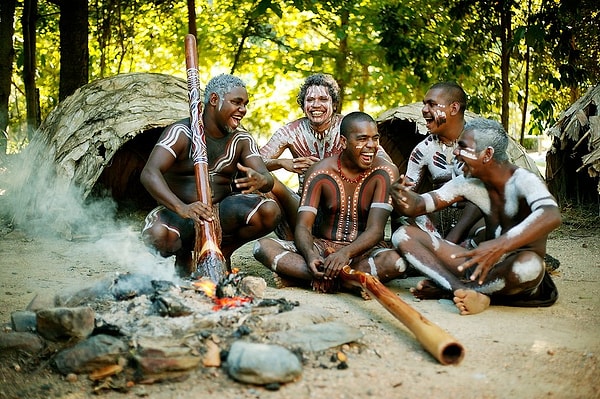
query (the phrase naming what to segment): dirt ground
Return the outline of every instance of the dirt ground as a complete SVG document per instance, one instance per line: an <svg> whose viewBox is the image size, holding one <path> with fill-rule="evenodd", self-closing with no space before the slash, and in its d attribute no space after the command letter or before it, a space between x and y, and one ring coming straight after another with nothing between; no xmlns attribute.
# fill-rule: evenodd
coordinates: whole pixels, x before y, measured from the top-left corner
<svg viewBox="0 0 600 399"><path fill-rule="evenodd" d="M269 273L252 258L250 243L234 253L233 263L243 271L265 277L269 284L267 297L297 300L302 305L323 307L342 321L363 331L365 336L348 353L348 368L341 370L327 364L320 367L305 367L301 380L283 386L277 391L238 383L229 378L224 370L199 368L185 381L133 386L128 392L103 391L100 396L107 398L217 398L228 399L251 398L515 398L600 398L599 367L600 345L600 230L597 211L595 215L566 214L563 226L551 235L547 252L562 262L554 278L560 294L558 302L550 308L526 308L494 307L478 315L460 316L450 301L417 301L408 290L418 281L417 277L394 281L387 286L424 316L454 336L465 348L466 356L457 366L443 366L423 349L410 332L375 300L365 301L349 294L325 295L297 288L274 289ZM52 296L62 290L89 283L114 272L153 270L157 277L171 274L169 263L158 264L139 244L137 237L140 226L133 223L117 233L98 236L42 237L13 227L8 219L0 217L0 323L8 322L12 311L25 309L36 296ZM82 374L76 382L70 382L44 364L34 364L25 357L18 362L1 362L0 367L0 398L85 398L94 396L91 382Z"/></svg>

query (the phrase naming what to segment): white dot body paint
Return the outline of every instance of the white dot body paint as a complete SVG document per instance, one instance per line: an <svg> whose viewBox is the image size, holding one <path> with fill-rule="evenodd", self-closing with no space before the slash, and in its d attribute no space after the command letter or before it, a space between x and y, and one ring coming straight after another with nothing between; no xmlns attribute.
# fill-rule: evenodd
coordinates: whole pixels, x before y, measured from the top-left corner
<svg viewBox="0 0 600 399"><path fill-rule="evenodd" d="M529 260L523 261L518 261L514 262L512 266L512 270L515 274L521 283L526 282L532 281L539 277L543 267L541 262L532 255Z"/></svg>
<svg viewBox="0 0 600 399"><path fill-rule="evenodd" d="M410 264L433 280L443 288L448 290L452 290L450 282L435 271L429 267L422 263L410 253L403 254Z"/></svg>

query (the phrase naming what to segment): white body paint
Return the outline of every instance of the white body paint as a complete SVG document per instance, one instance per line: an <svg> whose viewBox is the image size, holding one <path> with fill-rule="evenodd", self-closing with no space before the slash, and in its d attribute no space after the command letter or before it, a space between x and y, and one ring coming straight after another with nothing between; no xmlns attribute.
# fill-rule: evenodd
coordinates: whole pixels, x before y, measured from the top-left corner
<svg viewBox="0 0 600 399"><path fill-rule="evenodd" d="M399 227L393 234L391 238L392 245L397 248L401 242L405 242L405 241L409 240L409 236L406 233L406 229L403 227Z"/></svg>
<svg viewBox="0 0 600 399"><path fill-rule="evenodd" d="M532 255L529 260L523 261L517 261L512 265L512 269L515 274L521 283L532 281L539 277L543 267L541 262Z"/></svg>
<svg viewBox="0 0 600 399"><path fill-rule="evenodd" d="M435 271L429 267L420 262L420 260L416 258L410 253L404 253L405 258L407 259L410 264L433 280L439 285L443 288L447 290L452 290L450 282Z"/></svg>

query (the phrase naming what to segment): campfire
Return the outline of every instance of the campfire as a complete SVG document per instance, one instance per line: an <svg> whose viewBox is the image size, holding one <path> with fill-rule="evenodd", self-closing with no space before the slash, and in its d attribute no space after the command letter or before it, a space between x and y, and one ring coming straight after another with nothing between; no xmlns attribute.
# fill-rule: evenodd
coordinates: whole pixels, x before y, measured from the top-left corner
<svg viewBox="0 0 600 399"><path fill-rule="evenodd" d="M105 278L88 287L57 294L51 303L34 300L28 310L12 312L10 325L0 336L0 346L15 357L24 351L34 356L27 357L30 362L46 363L69 380L75 380L86 374L94 391L107 389L125 391L136 385L181 380L199 368L224 367L230 377L239 382L271 386L290 382L299 378L310 351L337 359L333 367L345 368L347 357L339 351L339 346L359 339L363 333L340 323L330 322L309 325L306 334L306 342L315 335L315 328L335 329L341 340L326 345L304 344L297 336L301 329L293 328L293 337L286 337L287 329L299 304L282 298L265 298L266 282L261 277L248 276L235 270L217 284L206 278L175 282L154 279L149 275L127 273ZM272 358L256 364L266 351ZM324 330L317 333L331 336L331 330Z"/></svg>

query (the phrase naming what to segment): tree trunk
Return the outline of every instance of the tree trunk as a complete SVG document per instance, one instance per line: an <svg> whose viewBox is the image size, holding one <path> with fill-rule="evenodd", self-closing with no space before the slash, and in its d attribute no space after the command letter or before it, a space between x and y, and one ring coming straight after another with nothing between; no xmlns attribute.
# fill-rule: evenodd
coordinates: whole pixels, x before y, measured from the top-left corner
<svg viewBox="0 0 600 399"><path fill-rule="evenodd" d="M526 39L525 46L526 44L525 65L525 91L523 101L522 117L521 124L520 139L519 144L524 145L525 132L527 111L528 109L529 87L530 63L530 49L529 45ZM528 0L527 7L527 28L529 29L531 26L530 22L531 10L531 0Z"/></svg>
<svg viewBox="0 0 600 399"><path fill-rule="evenodd" d="M188 16L188 33L193 35L197 37L196 13L195 8L195 0L187 0Z"/></svg>
<svg viewBox="0 0 600 399"><path fill-rule="evenodd" d="M59 25L60 33L60 71L59 100L61 101L70 95L76 90L82 86L88 83L89 72L88 69L89 58L88 49L88 5L87 0L73 0L63 3L60 8L61 12Z"/></svg>
<svg viewBox="0 0 600 399"><path fill-rule="evenodd" d="M36 70L36 32L37 10L38 0L25 0L22 21L24 43L23 44L24 52L23 79L25 87L28 137L31 141L35 131L40 124L39 101L37 91L35 78Z"/></svg>
<svg viewBox="0 0 600 399"><path fill-rule="evenodd" d="M510 2L506 0L500 2L501 11L501 79L502 93L501 116L502 125L508 132L509 116L510 84L509 78L510 56L511 28L511 21Z"/></svg>
<svg viewBox="0 0 600 399"><path fill-rule="evenodd" d="M6 154L8 137L7 132L7 128L9 119L8 104L10 93L13 62L15 53L12 43L14 32L14 15L16 4L16 0L2 0L0 3L0 29L0 157Z"/></svg>
<svg viewBox="0 0 600 399"><path fill-rule="evenodd" d="M338 48L338 55L336 58L336 66L335 64L336 72L336 79L340 88L340 98L337 112L341 113L343 108L345 97L346 88L351 78L348 71L348 60L350 57L348 46L349 13L348 9L340 9L340 28L344 33L340 40Z"/></svg>

